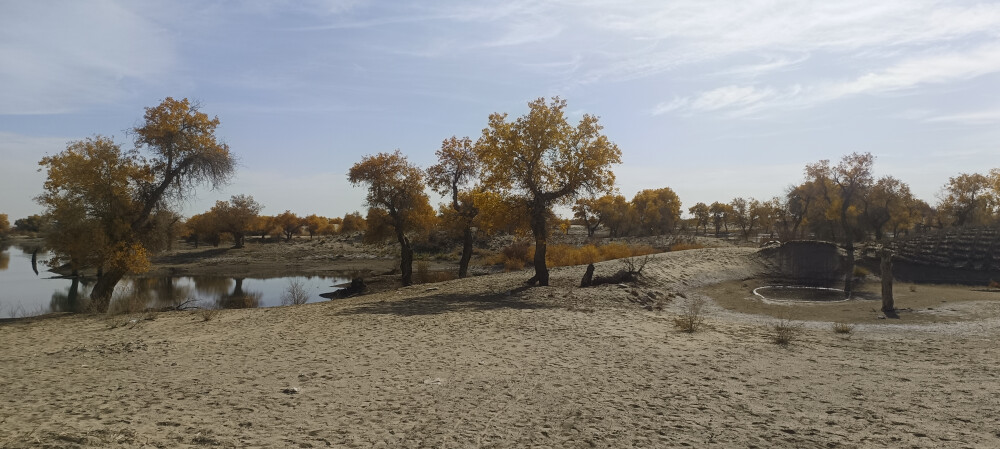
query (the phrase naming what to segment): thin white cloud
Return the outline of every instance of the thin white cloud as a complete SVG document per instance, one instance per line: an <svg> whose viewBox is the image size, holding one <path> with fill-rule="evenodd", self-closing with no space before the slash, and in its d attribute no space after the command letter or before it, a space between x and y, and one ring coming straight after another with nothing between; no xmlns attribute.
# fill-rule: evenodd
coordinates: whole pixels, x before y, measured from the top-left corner
<svg viewBox="0 0 1000 449"><path fill-rule="evenodd" d="M810 55L802 53L793 57L787 56L774 56L765 58L763 62L759 63L742 65L718 71L713 75L728 77L755 78L775 72L790 69L808 60Z"/></svg>
<svg viewBox="0 0 1000 449"><path fill-rule="evenodd" d="M905 59L878 71L873 71L845 81L825 80L813 77L811 85L796 84L781 88L730 85L662 103L653 108L654 115L676 112L682 114L690 114L722 111L730 116L780 109L796 109L812 107L836 100L858 96L911 91L915 89L967 80L989 74L1000 73L1000 44L992 43L960 52L942 52Z"/></svg>
<svg viewBox="0 0 1000 449"><path fill-rule="evenodd" d="M830 95L836 97L874 92L884 92L907 89L926 84L937 84L969 79L992 73L1000 72L1000 43L992 43L967 51L942 53L905 60L879 71L863 75L852 81L833 86L829 90Z"/></svg>
<svg viewBox="0 0 1000 449"><path fill-rule="evenodd" d="M70 112L85 106L110 103L126 97L136 84L146 83L165 74L172 65L175 57L173 48L161 28L124 7L109 1L88 2L57 1L53 2L5 2L0 17L0 73L0 114L38 114Z"/></svg>
<svg viewBox="0 0 1000 449"><path fill-rule="evenodd" d="M947 115L942 115L923 118L925 122L951 123L969 125L995 125L1000 124L1000 109L987 110Z"/></svg>

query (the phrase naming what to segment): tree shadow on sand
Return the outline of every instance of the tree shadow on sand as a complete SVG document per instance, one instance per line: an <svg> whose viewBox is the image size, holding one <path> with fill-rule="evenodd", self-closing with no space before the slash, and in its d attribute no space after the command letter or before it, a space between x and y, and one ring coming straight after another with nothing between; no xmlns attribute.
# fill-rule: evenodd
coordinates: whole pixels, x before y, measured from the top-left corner
<svg viewBox="0 0 1000 449"><path fill-rule="evenodd" d="M408 299L390 300L379 301L337 311L335 315L390 315L407 316L430 315L455 312L481 312L504 309L526 310L533 309L559 309L559 305L530 302L521 298L516 295L529 287L522 287L504 293L482 294L453 294L433 295Z"/></svg>

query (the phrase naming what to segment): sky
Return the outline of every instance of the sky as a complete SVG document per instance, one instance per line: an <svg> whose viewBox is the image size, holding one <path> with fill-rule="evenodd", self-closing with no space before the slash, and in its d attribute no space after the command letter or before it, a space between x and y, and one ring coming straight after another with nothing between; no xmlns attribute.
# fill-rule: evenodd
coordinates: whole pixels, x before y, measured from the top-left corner
<svg viewBox="0 0 1000 449"><path fill-rule="evenodd" d="M0 211L15 219L43 211L32 199L40 193L46 175L37 169L40 158L63 151L69 142L97 135L109 136L130 149L127 129L138 124L145 110L168 97L191 99L222 121L217 133L240 161L232 183L216 191L204 186L180 207L185 215L200 213L235 194L250 194L272 215L285 211L332 216L363 209L364 191L349 184L346 173L362 156L399 149L421 168L431 166L442 140L454 135L478 138L493 111L522 116L533 98L561 96L573 124L585 113L600 116L606 135L622 149L622 164L614 167L619 192L629 198L641 189L670 187L681 197L684 210L698 202L728 201L739 196L768 200L803 180L804 165L857 152L874 153L876 176L892 175L909 184L915 196L935 205L949 177L1000 168L1000 2L906 0L805 2L796 0L542 0L474 1L262 0L234 1L0 0Z"/></svg>

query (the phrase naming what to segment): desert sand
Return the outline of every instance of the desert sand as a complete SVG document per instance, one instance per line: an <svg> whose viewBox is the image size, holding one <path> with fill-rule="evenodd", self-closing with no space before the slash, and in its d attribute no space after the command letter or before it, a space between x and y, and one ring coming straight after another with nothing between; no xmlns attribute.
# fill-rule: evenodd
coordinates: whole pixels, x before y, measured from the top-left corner
<svg viewBox="0 0 1000 449"><path fill-rule="evenodd" d="M760 447L1000 447L1000 364L995 343L1000 332L1000 294L961 288L915 289L948 300L947 306L907 305L903 287L896 306L914 309L897 320L878 320L875 313L851 314L854 331L837 335L821 309L807 303L785 306L799 330L788 346L772 343L772 327L783 312L749 305L744 285L766 269L747 248L713 248L652 255L640 285L577 288L584 267L552 269L552 286L524 289L525 271L401 288L344 300L268 309L168 312L120 318L78 314L0 323L0 447ZM705 300L705 328L692 334L677 331L672 321L698 299ZM861 299L836 304L856 310L878 309L877 302ZM598 263L598 274L616 271L620 262Z"/></svg>

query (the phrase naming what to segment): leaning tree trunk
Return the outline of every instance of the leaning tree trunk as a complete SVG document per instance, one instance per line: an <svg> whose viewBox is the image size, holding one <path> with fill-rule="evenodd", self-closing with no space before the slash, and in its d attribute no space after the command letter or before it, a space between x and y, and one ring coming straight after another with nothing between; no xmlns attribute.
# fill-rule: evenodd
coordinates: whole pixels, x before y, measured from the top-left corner
<svg viewBox="0 0 1000 449"><path fill-rule="evenodd" d="M460 260L459 273L459 278L465 278L468 274L468 268L473 252L473 233L471 227L466 227L463 234L463 246L462 255Z"/></svg>
<svg viewBox="0 0 1000 449"><path fill-rule="evenodd" d="M127 274L123 271L115 269L113 270L105 271L102 275L98 277L90 296L91 300L91 308L96 312L102 313L107 311L110 304L111 298L115 288L119 281Z"/></svg>
<svg viewBox="0 0 1000 449"><path fill-rule="evenodd" d="M893 267L892 256L892 250L884 249L880 252L881 262L880 266L881 272L882 300L882 310L886 315L891 314L895 312L893 293L893 276L892 271Z"/></svg>

